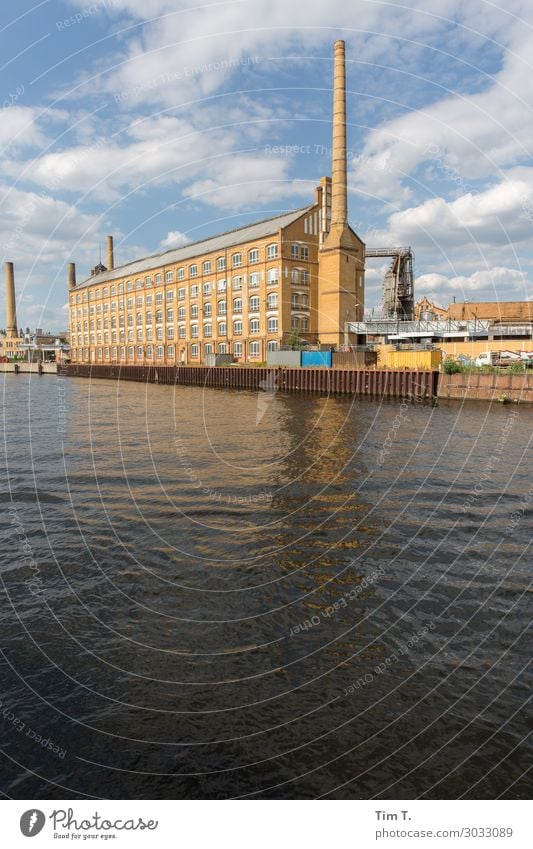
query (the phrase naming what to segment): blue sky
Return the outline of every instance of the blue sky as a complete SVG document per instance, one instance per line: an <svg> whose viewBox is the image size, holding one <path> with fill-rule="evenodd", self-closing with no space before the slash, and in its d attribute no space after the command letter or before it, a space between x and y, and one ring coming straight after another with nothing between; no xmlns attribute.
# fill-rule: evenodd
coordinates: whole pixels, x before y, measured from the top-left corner
<svg viewBox="0 0 533 849"><path fill-rule="evenodd" d="M53 0L32 4L24 0L4 0L2 7L2 120L0 124L0 243L3 260L15 261L20 324L56 330L66 326L66 262L76 260L80 280L97 261L107 233L114 233L118 263L312 202L315 184L330 171L332 44L337 37L346 39L350 165L350 219L369 247L410 244L416 253L416 297L427 295L444 305L452 300L511 300L531 297L533 214L532 108L533 4L528 0L506 0L505 9L487 0L342 1L239 0L194 5L178 0ZM366 306L378 308L384 266L368 261ZM0 327L4 324L4 304L1 298Z"/></svg>

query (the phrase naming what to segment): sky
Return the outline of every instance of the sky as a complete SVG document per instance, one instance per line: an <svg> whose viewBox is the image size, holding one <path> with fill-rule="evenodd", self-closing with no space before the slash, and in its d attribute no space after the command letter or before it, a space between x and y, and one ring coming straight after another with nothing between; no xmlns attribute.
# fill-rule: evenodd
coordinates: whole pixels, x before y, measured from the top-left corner
<svg viewBox="0 0 533 849"><path fill-rule="evenodd" d="M56 331L66 328L66 263L76 261L78 280L86 278L105 250L105 235L114 234L116 265L312 203L320 177L330 173L333 41L342 37L347 43L349 222L369 248L411 245L416 257L415 299L425 295L443 306L455 300L525 300L533 295L533 117L533 3L529 0L480 0L327 0L236 0L193 4L184 0L3 0L1 9L0 174L0 249L2 260L15 262L19 325ZM367 260L366 306L379 312L386 260ZM0 328L5 324L4 297L0 299Z"/></svg>

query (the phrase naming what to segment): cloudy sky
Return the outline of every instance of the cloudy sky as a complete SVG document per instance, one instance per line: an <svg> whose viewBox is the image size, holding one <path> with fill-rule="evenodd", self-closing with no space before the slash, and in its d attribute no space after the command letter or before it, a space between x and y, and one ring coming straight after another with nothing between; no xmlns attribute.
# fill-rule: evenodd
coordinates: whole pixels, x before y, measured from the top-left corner
<svg viewBox="0 0 533 849"><path fill-rule="evenodd" d="M194 4L180 0L2 0L2 113L0 123L0 242L2 258L16 263L20 324L55 329L65 327L66 262L76 260L80 280L98 260L107 233L115 234L117 263L310 203L319 178L330 172L332 44L337 37L347 40L351 223L369 247L412 245L416 256L416 293L446 304L452 300L509 300L530 298L533 275L533 85L533 2L524 0L452 0L235 0ZM367 307L379 308L383 265L367 262ZM1 298L0 327L4 326L4 302Z"/></svg>

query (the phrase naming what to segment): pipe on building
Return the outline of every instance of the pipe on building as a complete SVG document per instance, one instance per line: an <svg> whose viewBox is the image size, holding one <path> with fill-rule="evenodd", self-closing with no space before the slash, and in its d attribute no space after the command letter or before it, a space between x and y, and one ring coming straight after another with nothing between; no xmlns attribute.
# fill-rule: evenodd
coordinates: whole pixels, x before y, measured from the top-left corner
<svg viewBox="0 0 533 849"><path fill-rule="evenodd" d="M107 270L114 270L114 249L113 236L108 234L107 239Z"/></svg>
<svg viewBox="0 0 533 849"><path fill-rule="evenodd" d="M331 224L346 224L348 220L347 175L347 142L346 119L346 80L345 57L345 42L340 40L335 42L334 51L334 88L333 121L332 172L332 195Z"/></svg>
<svg viewBox="0 0 533 849"><path fill-rule="evenodd" d="M6 336L9 338L18 338L18 331L16 311L15 286L14 275L14 266L12 262L5 262L6 280Z"/></svg>
<svg viewBox="0 0 533 849"><path fill-rule="evenodd" d="M76 284L76 267L75 263L71 262L72 263L68 263L68 272L67 270L68 278L68 287L69 291L75 288Z"/></svg>

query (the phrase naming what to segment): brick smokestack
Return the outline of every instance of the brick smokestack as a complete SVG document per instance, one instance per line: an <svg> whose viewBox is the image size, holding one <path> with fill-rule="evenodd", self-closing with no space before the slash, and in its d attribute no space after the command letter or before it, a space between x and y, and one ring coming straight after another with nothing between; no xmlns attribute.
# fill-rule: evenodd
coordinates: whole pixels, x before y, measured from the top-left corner
<svg viewBox="0 0 533 849"><path fill-rule="evenodd" d="M335 42L334 49L334 88L333 121L332 172L332 196L331 225L345 225L348 219L347 178L347 142L346 119L346 81L345 58L345 42L341 40Z"/></svg>
<svg viewBox="0 0 533 849"><path fill-rule="evenodd" d="M76 285L76 267L75 263L70 262L72 263L68 263L68 287L69 291L74 289Z"/></svg>
<svg viewBox="0 0 533 849"><path fill-rule="evenodd" d="M13 262L5 262L6 280L6 336L9 338L16 338L18 334L15 293L14 270Z"/></svg>
<svg viewBox="0 0 533 849"><path fill-rule="evenodd" d="M114 251L113 236L109 235L107 237L107 270L114 270Z"/></svg>

